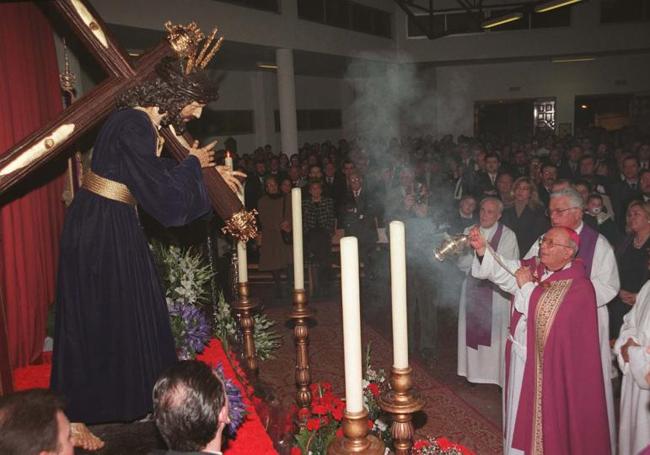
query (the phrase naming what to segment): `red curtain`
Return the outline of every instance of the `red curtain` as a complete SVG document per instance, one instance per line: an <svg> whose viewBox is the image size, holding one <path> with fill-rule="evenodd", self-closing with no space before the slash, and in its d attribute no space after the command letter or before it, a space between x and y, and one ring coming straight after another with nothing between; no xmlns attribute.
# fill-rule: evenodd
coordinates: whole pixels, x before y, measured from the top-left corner
<svg viewBox="0 0 650 455"><path fill-rule="evenodd" d="M42 345L45 336L48 306L54 302L58 243L63 221L64 209L61 196L63 189L63 176L57 168L62 164L47 165L47 169L35 172L0 201L0 250L2 257L0 268L0 292L4 294L7 339L6 345L11 367L24 366L38 358L42 352ZM55 117L62 109L62 101L58 81L58 71L52 29L42 11L31 2L0 3L0 111L0 156L13 145Z"/></svg>

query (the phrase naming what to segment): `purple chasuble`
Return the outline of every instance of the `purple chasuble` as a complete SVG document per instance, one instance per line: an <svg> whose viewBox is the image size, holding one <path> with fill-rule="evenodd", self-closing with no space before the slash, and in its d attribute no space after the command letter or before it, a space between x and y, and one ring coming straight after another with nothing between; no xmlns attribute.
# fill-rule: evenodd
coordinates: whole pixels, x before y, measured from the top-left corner
<svg viewBox="0 0 650 455"><path fill-rule="evenodd" d="M575 260L569 268L554 273L535 288L530 298L527 323L527 357L514 435L513 446L529 454L607 455L611 454L607 412L601 363L595 293L592 283L586 275L584 265L581 260Z"/></svg>
<svg viewBox="0 0 650 455"><path fill-rule="evenodd" d="M585 267L587 277L591 277L591 272L596 243L598 239L599 234L596 230L584 223L583 222L583 227L579 235L580 239L580 244L577 258L582 259Z"/></svg>
<svg viewBox="0 0 650 455"><path fill-rule="evenodd" d="M494 289L498 289L488 280L482 280L474 278L470 273L467 278L466 291L466 345L474 349L478 349L478 345L491 346L492 308L492 293ZM497 250L503 230L503 225L499 222L497 228L489 243L493 250Z"/></svg>

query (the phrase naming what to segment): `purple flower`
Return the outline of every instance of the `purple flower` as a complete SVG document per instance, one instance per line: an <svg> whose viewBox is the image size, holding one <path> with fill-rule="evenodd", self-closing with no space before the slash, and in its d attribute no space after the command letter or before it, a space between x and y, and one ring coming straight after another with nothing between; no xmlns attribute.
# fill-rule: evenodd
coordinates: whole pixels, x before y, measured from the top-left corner
<svg viewBox="0 0 650 455"><path fill-rule="evenodd" d="M222 380L224 384L229 407L229 416L230 422L227 427L229 435L233 438L236 434L237 430L242 423L247 412L243 401L241 392L231 379L226 378L223 370L223 366L221 362L219 362L214 371Z"/></svg>
<svg viewBox="0 0 650 455"><path fill-rule="evenodd" d="M209 340L211 335L210 328L207 319L201 310L195 306L181 301L172 301L168 299L168 307L173 332L179 352L179 357L184 359L191 358L198 352L202 352Z"/></svg>

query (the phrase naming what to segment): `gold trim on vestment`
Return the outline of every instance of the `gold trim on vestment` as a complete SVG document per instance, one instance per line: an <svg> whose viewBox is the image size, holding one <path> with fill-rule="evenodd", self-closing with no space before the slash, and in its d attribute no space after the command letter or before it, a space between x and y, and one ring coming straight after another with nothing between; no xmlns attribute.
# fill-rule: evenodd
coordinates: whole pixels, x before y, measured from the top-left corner
<svg viewBox="0 0 650 455"><path fill-rule="evenodd" d="M543 446L543 422L542 418L543 374L544 350L549 334L558 311L571 285L573 280L560 280L551 282L548 287L541 295L536 308L535 315L535 384L533 425L531 455L543 455L544 451Z"/></svg>
<svg viewBox="0 0 650 455"><path fill-rule="evenodd" d="M84 174L82 187L94 193L109 199L124 203L131 205L136 205L137 202L130 192L127 186L123 184L100 176L89 170Z"/></svg>

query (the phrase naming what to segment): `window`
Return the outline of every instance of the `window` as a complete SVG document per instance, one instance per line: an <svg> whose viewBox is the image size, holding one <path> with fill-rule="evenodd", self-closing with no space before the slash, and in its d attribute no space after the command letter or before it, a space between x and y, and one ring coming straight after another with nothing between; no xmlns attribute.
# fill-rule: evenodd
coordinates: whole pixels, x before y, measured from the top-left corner
<svg viewBox="0 0 650 455"><path fill-rule="evenodd" d="M546 100L534 100L534 124L535 134L544 131L555 131L555 100Z"/></svg>
<svg viewBox="0 0 650 455"><path fill-rule="evenodd" d="M571 14L572 8L560 8L543 13L531 13L531 29L539 28L562 27L567 27L571 25Z"/></svg>
<svg viewBox="0 0 650 455"><path fill-rule="evenodd" d="M298 1L298 16L303 19L307 20L312 21L323 23L325 22L325 5L323 0L308 1L302 0L304 1Z"/></svg>
<svg viewBox="0 0 650 455"><path fill-rule="evenodd" d="M204 108L203 113L200 119L189 123L187 128L194 137L201 139L218 136L250 134L254 133L253 110L213 110L208 108Z"/></svg>
<svg viewBox="0 0 650 455"><path fill-rule="evenodd" d="M297 110L297 125L298 131L323 130L331 130L340 129L342 126L342 114L340 109L305 109L303 110ZM276 132L281 131L279 110L274 112L275 116L275 128Z"/></svg>
<svg viewBox="0 0 650 455"><path fill-rule="evenodd" d="M433 34L464 34L482 32L480 25L484 19L499 17L513 12L512 8L492 8L481 13L477 12L455 11L445 11L433 15ZM523 17L519 20L507 23L488 30L489 33L514 30L523 30L554 27L566 27L571 25L571 8L561 8L553 11L539 14L529 11L523 11ZM429 30L429 14L408 17L407 28L407 37L412 38L427 36L421 29Z"/></svg>
<svg viewBox="0 0 650 455"><path fill-rule="evenodd" d="M620 23L631 22L650 21L650 3L646 0L601 0L601 23Z"/></svg>
<svg viewBox="0 0 650 455"><path fill-rule="evenodd" d="M275 12L279 12L279 0L216 0L241 6L268 11Z"/></svg>
<svg viewBox="0 0 650 455"><path fill-rule="evenodd" d="M409 37L421 37L425 36L424 30L429 30L429 15L417 15L413 17L408 16L407 33ZM435 34L444 32L446 28L445 22L446 14L435 14L433 17L433 33Z"/></svg>
<svg viewBox="0 0 650 455"><path fill-rule="evenodd" d="M359 4L351 0L298 0L298 15L300 19L308 20L346 29L388 38L392 37L391 15L389 12Z"/></svg>
<svg viewBox="0 0 650 455"><path fill-rule="evenodd" d="M465 12L446 13L446 32L450 34L467 33L474 33L480 31L480 23L483 19L481 14L477 12L469 13Z"/></svg>

